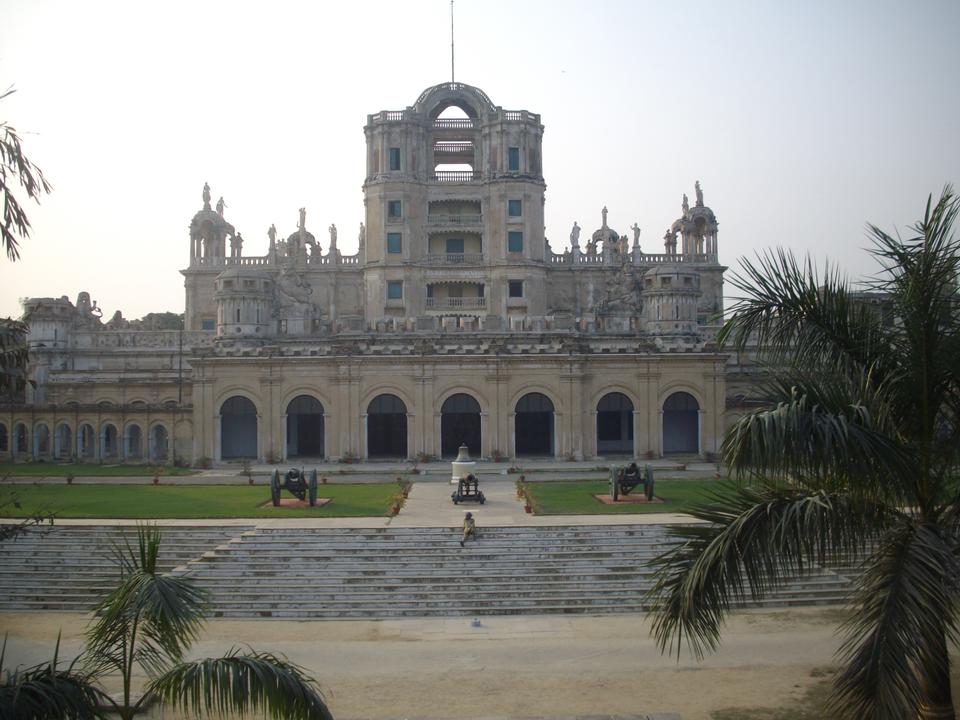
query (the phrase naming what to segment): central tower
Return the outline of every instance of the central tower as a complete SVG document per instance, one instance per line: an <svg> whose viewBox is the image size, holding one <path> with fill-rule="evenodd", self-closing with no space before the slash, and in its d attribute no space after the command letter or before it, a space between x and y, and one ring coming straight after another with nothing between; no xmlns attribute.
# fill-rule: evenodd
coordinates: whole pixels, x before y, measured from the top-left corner
<svg viewBox="0 0 960 720"><path fill-rule="evenodd" d="M367 163L364 191L366 236L363 255L366 319L371 324L405 318L438 316L459 324L475 322L493 330L509 324L511 316L544 315L545 305L544 183L541 164L543 127L539 115L525 111L506 111L494 105L481 89L451 81L426 89L413 105L401 111L384 111L368 116L366 127ZM461 117L440 117L449 108L459 108Z"/></svg>

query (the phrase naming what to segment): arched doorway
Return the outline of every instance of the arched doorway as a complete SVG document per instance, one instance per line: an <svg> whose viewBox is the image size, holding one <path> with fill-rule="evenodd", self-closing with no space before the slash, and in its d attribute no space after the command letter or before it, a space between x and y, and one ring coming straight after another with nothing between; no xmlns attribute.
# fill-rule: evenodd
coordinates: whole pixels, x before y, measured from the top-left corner
<svg viewBox="0 0 960 720"><path fill-rule="evenodd" d="M685 392L676 392L669 396L663 404L663 453L699 453L699 404L693 396Z"/></svg>
<svg viewBox="0 0 960 720"><path fill-rule="evenodd" d="M34 427L33 436L33 455L35 459L39 459L43 457L49 457L50 453L50 433L48 427L45 423L39 423Z"/></svg>
<svg viewBox="0 0 960 720"><path fill-rule="evenodd" d="M168 457L168 435L166 427L158 424L153 427L150 433L149 442L149 459L153 462L165 462ZM254 443L255 441L255 427L254 429Z"/></svg>
<svg viewBox="0 0 960 720"><path fill-rule="evenodd" d="M70 426L65 423L61 423L56 429L54 437L54 454L57 459L69 459L72 453L72 435Z"/></svg>
<svg viewBox="0 0 960 720"><path fill-rule="evenodd" d="M456 457L460 444L467 444L471 457L476 458L481 455L481 425L480 406L476 399L466 394L461 393L452 395L445 400L441 409L441 454L445 457Z"/></svg>
<svg viewBox="0 0 960 720"><path fill-rule="evenodd" d="M290 401L287 407L287 427L286 454L288 458L305 457L323 458L325 454L324 425L324 409L320 401L313 397L306 395L300 395Z"/></svg>
<svg viewBox="0 0 960 720"><path fill-rule="evenodd" d="M118 435L116 427L112 424L108 423L101 428L101 443L100 456L101 460L116 459L118 455Z"/></svg>
<svg viewBox="0 0 960 720"><path fill-rule="evenodd" d="M544 395L539 393L529 393L521 398L516 405L515 414L515 455L520 456L553 456L554 426L554 407L552 401Z"/></svg>
<svg viewBox="0 0 960 720"><path fill-rule="evenodd" d="M142 433L139 425L133 424L127 427L125 435L124 452L124 458L135 460L142 458Z"/></svg>
<svg viewBox="0 0 960 720"><path fill-rule="evenodd" d="M610 454L633 455L634 448L633 437L634 433L633 418L634 407L630 399L624 394L617 392L611 392L602 397L597 406L597 453L602 454Z"/></svg>
<svg viewBox="0 0 960 720"><path fill-rule="evenodd" d="M26 425L23 423L18 423L14 426L13 435L13 451L14 455L21 456L25 455L29 452L28 447L28 435Z"/></svg>
<svg viewBox="0 0 960 720"><path fill-rule="evenodd" d="M92 459L95 455L95 436L93 428L90 424L83 423L80 427L77 434L78 452L80 459Z"/></svg>
<svg viewBox="0 0 960 720"><path fill-rule="evenodd" d="M222 404L220 413L221 419L221 459L248 458L256 458L258 454L257 445L257 413L256 408L252 401L242 396L233 396Z"/></svg>
<svg viewBox="0 0 960 720"><path fill-rule="evenodd" d="M374 398L368 406L367 415L367 453L369 458L407 458L407 410L403 400L391 394L383 394Z"/></svg>
<svg viewBox="0 0 960 720"><path fill-rule="evenodd" d="M9 452L9 442L8 429L6 424L0 422L0 452Z"/></svg>

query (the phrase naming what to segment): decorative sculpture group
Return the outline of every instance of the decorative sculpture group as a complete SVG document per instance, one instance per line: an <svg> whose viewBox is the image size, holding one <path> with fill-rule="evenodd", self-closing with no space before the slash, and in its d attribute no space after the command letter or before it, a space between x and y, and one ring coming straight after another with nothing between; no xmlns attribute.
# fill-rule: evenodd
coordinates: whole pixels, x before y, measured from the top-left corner
<svg viewBox="0 0 960 720"><path fill-rule="evenodd" d="M279 472L276 468L271 477L271 498L274 507L280 506L282 490L286 490L296 497L301 501L308 500L310 506L315 507L317 498L317 473L315 469L310 472L308 481L304 469L291 468L286 473L281 484Z"/></svg>

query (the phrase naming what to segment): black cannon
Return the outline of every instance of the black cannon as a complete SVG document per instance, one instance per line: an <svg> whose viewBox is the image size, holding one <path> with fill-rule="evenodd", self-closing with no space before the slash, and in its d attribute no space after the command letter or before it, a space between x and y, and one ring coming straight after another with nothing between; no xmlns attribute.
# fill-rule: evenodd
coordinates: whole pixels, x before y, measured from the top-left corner
<svg viewBox="0 0 960 720"><path fill-rule="evenodd" d="M451 498L455 504L466 501L472 501L479 502L481 505L485 503L485 497L482 491L479 490L477 476L470 474L465 478L459 479L457 490L451 494Z"/></svg>
<svg viewBox="0 0 960 720"><path fill-rule="evenodd" d="M303 502L307 498L311 507L316 506L317 492L317 473L315 469L310 472L308 481L306 472L301 469L292 468L285 473L283 482L281 483L278 469L274 470L271 479L271 499L275 507L280 505L281 491L286 490Z"/></svg>
<svg viewBox="0 0 960 720"><path fill-rule="evenodd" d="M645 497L650 502L654 497L654 475L652 465L646 464L642 475L636 462L624 467L613 466L610 471L610 496L615 503L621 495L626 496L638 486L643 485Z"/></svg>

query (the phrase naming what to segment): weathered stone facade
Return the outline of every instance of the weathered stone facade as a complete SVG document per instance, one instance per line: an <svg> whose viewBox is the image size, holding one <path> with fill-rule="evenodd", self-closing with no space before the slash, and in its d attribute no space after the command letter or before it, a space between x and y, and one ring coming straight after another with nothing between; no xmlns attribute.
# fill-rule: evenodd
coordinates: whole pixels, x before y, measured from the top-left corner
<svg viewBox="0 0 960 720"><path fill-rule="evenodd" d="M713 320L721 313L723 267L718 263L717 222L697 183L694 207L684 198L682 215L665 234L663 254L642 251L636 224L630 238L608 227L605 207L600 227L582 247L576 222L566 251L554 254L545 236L540 116L527 111L504 111L474 86L446 83L426 89L412 107L368 116L364 222L357 255L341 255L335 226L328 227L327 250L307 226L305 208L295 231L282 240L271 225L266 256L243 256L243 240L204 187L202 208L190 222L184 330L133 327L118 315L104 325L88 297L26 300L34 382L23 403L0 409L0 453L17 456L179 461L255 459L441 456L464 441L481 457L546 456L580 458L614 454L647 457L673 453L703 456L716 451L724 428L726 355L715 351ZM459 107L464 117L448 118L442 111Z"/></svg>

